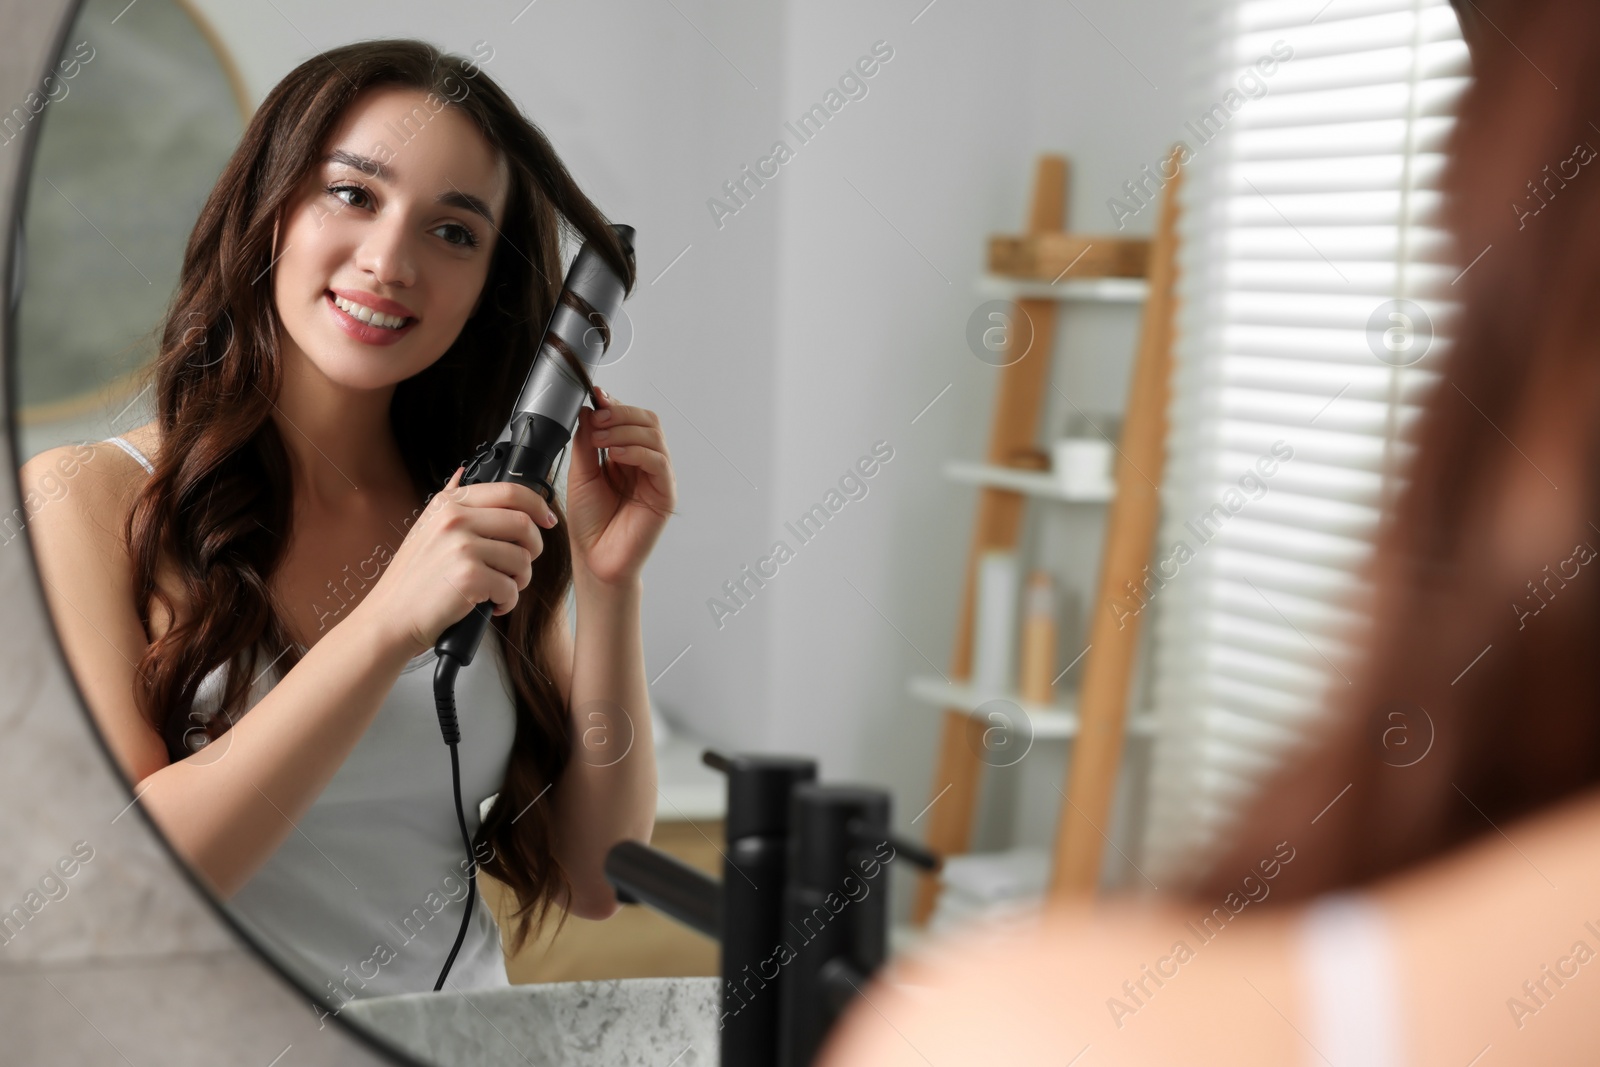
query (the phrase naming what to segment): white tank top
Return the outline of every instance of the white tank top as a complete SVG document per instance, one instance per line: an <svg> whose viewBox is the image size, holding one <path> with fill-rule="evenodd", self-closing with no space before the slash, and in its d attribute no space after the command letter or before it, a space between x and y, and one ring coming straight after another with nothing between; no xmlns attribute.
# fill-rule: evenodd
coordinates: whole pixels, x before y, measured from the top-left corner
<svg viewBox="0 0 1600 1067"><path fill-rule="evenodd" d="M336 1012L351 999L432 990L460 926L467 893L466 854L455 815L449 749L442 738L431 691L435 652L428 649L407 663L361 739L285 841L224 907L268 954ZM515 707L499 634L491 628L472 663L461 671L456 681L463 806L470 834L477 834L481 804L496 795L504 779L515 732ZM480 892L473 917L444 989L508 987L499 929ZM228 664L203 679L193 708L203 716L217 709ZM261 670L245 699L247 711L283 676L277 666ZM109 438L153 472L147 458L121 437Z"/></svg>
<svg viewBox="0 0 1600 1067"><path fill-rule="evenodd" d="M1294 933L1298 969L1305 995L1308 1050L1300 1062L1321 1067L1397 1067L1406 1062L1399 972L1388 922L1380 908L1365 893L1346 891L1318 896L1304 908Z"/></svg>

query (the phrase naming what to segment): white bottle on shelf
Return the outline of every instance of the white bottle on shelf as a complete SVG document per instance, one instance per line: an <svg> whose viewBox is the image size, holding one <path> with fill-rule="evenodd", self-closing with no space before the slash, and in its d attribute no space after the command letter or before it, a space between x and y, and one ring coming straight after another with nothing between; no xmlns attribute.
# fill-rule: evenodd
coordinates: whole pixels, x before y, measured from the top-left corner
<svg viewBox="0 0 1600 1067"><path fill-rule="evenodd" d="M977 580L977 597L975 627L975 643L971 683L974 689L985 698L1014 691L1016 640L1019 606L1019 564L1017 552L1009 550L988 550L980 557Z"/></svg>

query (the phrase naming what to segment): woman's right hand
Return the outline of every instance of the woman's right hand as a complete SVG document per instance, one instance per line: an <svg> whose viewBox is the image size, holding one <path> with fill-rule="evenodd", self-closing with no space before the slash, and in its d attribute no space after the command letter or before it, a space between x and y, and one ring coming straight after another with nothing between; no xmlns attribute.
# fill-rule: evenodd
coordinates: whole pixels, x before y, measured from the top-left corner
<svg viewBox="0 0 1600 1067"><path fill-rule="evenodd" d="M535 490L511 481L460 486L462 468L458 467L444 489L430 499L378 580L353 612L378 629L385 642L403 648L408 659L432 647L445 629L469 614L478 603L494 600L494 616L511 611L530 580L532 561L543 552L542 531L556 525L556 514Z"/></svg>

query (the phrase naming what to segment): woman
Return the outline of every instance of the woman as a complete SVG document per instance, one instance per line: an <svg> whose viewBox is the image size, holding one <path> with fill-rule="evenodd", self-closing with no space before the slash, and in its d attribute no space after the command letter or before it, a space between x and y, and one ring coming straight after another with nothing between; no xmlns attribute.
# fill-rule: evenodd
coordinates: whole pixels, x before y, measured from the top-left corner
<svg viewBox="0 0 1600 1067"><path fill-rule="evenodd" d="M461 462L505 424L564 279L560 226L594 245L632 289L635 272L604 217L576 186L546 140L481 68L416 41L390 40L342 46L298 65L263 101L198 217L151 372L158 415L152 423L96 447L65 500L33 526L34 547L64 648L105 742L168 840L282 962L330 1000L432 989L463 917L465 857L429 683L436 637L480 602L495 601L491 632L458 683L463 790L475 860L516 898L514 952L553 908L599 920L618 907L601 862L616 841L650 839L655 805L654 761L640 635L641 569L676 501L673 474L657 416L592 389L571 448L565 509L516 484L458 485ZM455 987L507 984L497 927L482 902L450 975ZM55 449L23 468L24 491L60 459ZM576 640L565 619L568 588L577 598Z"/></svg>
<svg viewBox="0 0 1600 1067"><path fill-rule="evenodd" d="M1162 1063L1387 1065L1592 1064L1600 980L1600 868L1600 574L1600 375L1589 296L1600 287L1600 180L1591 171L1600 130L1600 7L1580 0L1460 0L1456 9L1473 58L1473 83L1462 103L1446 179L1448 219L1469 269L1455 283L1467 308L1422 419L1406 489L1380 539L1365 663L1314 745L1292 757L1252 804L1208 873L1154 905L1060 910L1026 933L973 942L890 976L923 992L881 984L843 1026L827 1066L967 1061L1095 1065Z"/></svg>

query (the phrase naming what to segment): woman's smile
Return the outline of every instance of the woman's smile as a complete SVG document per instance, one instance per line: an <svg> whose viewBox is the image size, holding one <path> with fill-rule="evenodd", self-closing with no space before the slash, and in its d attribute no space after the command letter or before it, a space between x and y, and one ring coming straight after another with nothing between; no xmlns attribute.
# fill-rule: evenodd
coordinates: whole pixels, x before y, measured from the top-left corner
<svg viewBox="0 0 1600 1067"><path fill-rule="evenodd" d="M419 320L400 304L351 290L324 290L323 298L336 322L350 337L368 344L381 345L394 344L407 335Z"/></svg>

